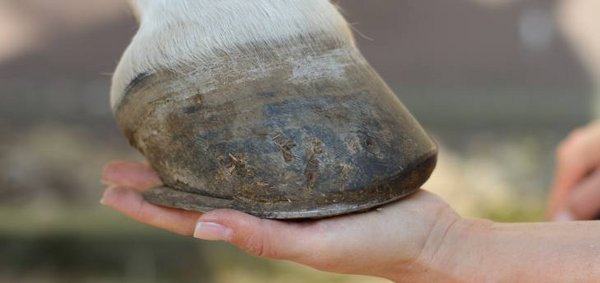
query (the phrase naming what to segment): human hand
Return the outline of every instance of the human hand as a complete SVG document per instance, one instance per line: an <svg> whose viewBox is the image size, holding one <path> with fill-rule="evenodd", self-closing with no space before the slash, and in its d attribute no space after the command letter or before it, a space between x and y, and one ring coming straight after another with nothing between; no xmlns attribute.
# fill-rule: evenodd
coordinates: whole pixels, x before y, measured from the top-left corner
<svg viewBox="0 0 600 283"><path fill-rule="evenodd" d="M114 162L106 166L103 175L103 182L109 186L100 202L140 222L186 236L194 236L200 239L226 241L255 256L267 258L294 261L324 271L349 274L372 275L397 281L417 282L426 277L430 279L437 273L447 275L446 268L453 266L446 260L453 257L447 250L452 244L449 239L461 240L460 234L465 223L452 209L436 196L423 190L401 201L372 212L328 219L300 222L287 222L261 219L234 210L217 210L205 214L157 206L146 202L140 193L161 183L155 172L145 164L129 162Z"/></svg>
<svg viewBox="0 0 600 283"><path fill-rule="evenodd" d="M573 131L567 139L561 143L557 150L557 160L556 173L550 201L549 212L549 217L555 221L586 220L590 220L594 219L600 215L600 122L596 122L580 129Z"/></svg>

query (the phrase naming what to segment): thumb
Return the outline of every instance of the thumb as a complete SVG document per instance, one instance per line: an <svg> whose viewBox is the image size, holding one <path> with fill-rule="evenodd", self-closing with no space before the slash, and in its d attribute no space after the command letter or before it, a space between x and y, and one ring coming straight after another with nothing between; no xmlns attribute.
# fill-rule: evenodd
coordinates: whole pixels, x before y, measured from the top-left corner
<svg viewBox="0 0 600 283"><path fill-rule="evenodd" d="M216 240L229 242L249 254L259 257L285 260L289 260L310 265L314 264L317 255L315 246L322 242L316 240L325 233L319 231L317 222L286 222L261 219L247 214L232 210L217 210L205 214L199 219L193 237L204 240Z"/></svg>
<svg viewBox="0 0 600 283"><path fill-rule="evenodd" d="M592 220L600 215L600 170L598 170L593 174L584 180L574 188L567 204L567 208L572 214L575 219L586 220Z"/></svg>

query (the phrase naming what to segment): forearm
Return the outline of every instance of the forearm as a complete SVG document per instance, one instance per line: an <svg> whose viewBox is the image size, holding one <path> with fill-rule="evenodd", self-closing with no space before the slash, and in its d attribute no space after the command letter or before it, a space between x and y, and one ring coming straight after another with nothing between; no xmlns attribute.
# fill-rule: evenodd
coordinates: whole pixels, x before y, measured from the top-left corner
<svg viewBox="0 0 600 283"><path fill-rule="evenodd" d="M598 282L600 278L600 223L590 222L523 224L497 224L479 221L469 221L446 235L443 246L431 263L431 269L451 279L462 282Z"/></svg>

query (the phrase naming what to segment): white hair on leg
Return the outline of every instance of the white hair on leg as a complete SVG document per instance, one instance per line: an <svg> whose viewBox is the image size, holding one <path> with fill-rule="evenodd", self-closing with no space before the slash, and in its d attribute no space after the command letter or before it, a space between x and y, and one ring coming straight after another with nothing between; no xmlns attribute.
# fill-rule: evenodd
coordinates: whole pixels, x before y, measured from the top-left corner
<svg viewBox="0 0 600 283"><path fill-rule="evenodd" d="M209 64L221 57L242 54L248 50L248 45L257 50L265 49L276 54L278 49L294 49L299 39L309 47L312 41L316 42L324 39L336 41L339 45L354 48L354 42L348 24L333 4L326 0L130 0L136 14L140 21L140 27L132 42L125 52L114 74L111 92L111 102L113 109L119 104L129 83L141 74L146 74L161 70L184 72L195 66ZM300 71L299 75L308 75Z"/></svg>

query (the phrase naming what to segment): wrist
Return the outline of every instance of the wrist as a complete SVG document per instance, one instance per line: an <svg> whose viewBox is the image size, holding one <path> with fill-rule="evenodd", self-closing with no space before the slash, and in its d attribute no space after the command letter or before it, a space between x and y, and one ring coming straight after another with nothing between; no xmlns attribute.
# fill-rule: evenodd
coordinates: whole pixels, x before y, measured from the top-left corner
<svg viewBox="0 0 600 283"><path fill-rule="evenodd" d="M403 277L395 282L482 282L485 278L480 274L480 270L484 270L480 264L479 259L485 256L486 246L493 230L494 223L486 220L466 219L456 216L454 219L450 218L439 222L433 227L432 232L427 240L422 253L417 260L415 265L418 271L414 278L407 280Z"/></svg>
<svg viewBox="0 0 600 283"><path fill-rule="evenodd" d="M444 241L435 257L432 258L431 265L434 270L439 270L440 273L457 282L485 282L487 279L486 267L482 265L481 259L486 257L486 252L490 250L491 241L493 234L494 228L496 224L488 220L474 219L463 219L450 230L445 237Z"/></svg>

